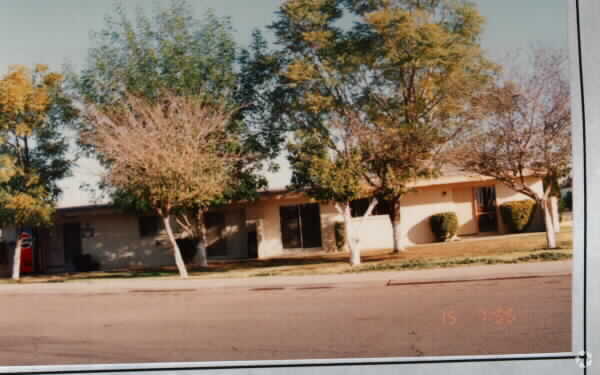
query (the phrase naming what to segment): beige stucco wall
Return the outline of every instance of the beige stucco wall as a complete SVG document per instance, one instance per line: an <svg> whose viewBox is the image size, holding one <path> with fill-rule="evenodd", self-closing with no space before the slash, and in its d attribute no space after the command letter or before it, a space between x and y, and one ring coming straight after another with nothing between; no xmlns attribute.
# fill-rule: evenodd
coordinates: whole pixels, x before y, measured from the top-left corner
<svg viewBox="0 0 600 375"><path fill-rule="evenodd" d="M280 207L302 204L312 202L309 198L277 198L257 201L248 205L246 211L247 221L256 222L258 230L258 254L260 258L303 252L332 251L335 247L335 239L333 226L337 217L337 213L334 206L330 204L320 204L322 246L318 248L304 249L284 249L281 239Z"/></svg>
<svg viewBox="0 0 600 375"><path fill-rule="evenodd" d="M116 212L88 211L71 215L59 215L54 226L50 231L51 242L46 259L49 270L60 270L64 265L63 223L78 222L83 226L90 224L95 230L95 237L82 239L83 254L90 254L101 263L104 269L124 268L138 266L153 267L173 264L173 258L168 241L162 233L154 237L140 238L137 217ZM288 254L335 250L334 223L343 219L332 204L320 204L322 247L310 249L283 249L281 238L280 207L312 202L306 197L281 194L243 205L231 206L219 209L225 213L225 233L229 258L245 258L248 254L247 225L256 224L258 239L258 257L263 258ZM451 210L457 213L459 220L459 235L477 233L477 224L474 219L473 200L473 188L477 186L492 185L496 186L497 205L514 200L528 199L523 195L515 192L501 184L489 180L464 183L455 183L433 186L420 186L401 200L402 239L405 246L434 241L429 224L430 215ZM383 249L392 247L392 227L388 215L353 219L354 231L360 236L362 249ZM530 185L535 191L542 192L543 187L541 179L529 178ZM6 238L12 235L9 228L2 234ZM499 216L500 231L505 231Z"/></svg>
<svg viewBox="0 0 600 375"><path fill-rule="evenodd" d="M454 211L457 215L459 223L458 235L466 235L478 233L478 225L475 218L475 211L473 202L474 198L473 185L469 185L467 186L458 186L453 188L452 190L454 205Z"/></svg>
<svg viewBox="0 0 600 375"><path fill-rule="evenodd" d="M497 205L514 200L529 199L522 194L513 191L502 184L487 180L472 182L418 187L415 192L408 193L401 201L401 227L404 246L433 242L434 238L430 228L429 219L434 214L450 211L456 212L459 219L459 236L477 233L478 227L474 217L473 198L473 187L492 185L496 187ZM289 199L281 198L262 200L248 206L247 210L248 220L256 221L262 231L259 235L259 258L293 253L299 250L282 249L279 210L279 206L309 203L309 198L299 198ZM378 215L363 219L353 218L353 230L360 236L362 249L384 249L393 247L392 226L388 215ZM332 204L321 204L321 226L323 242L323 248L303 250L324 250L331 251L335 249L334 222L344 220ZM541 192L543 188L541 179L528 177L529 185L536 191ZM505 231L498 213L499 231Z"/></svg>
<svg viewBox="0 0 600 375"><path fill-rule="evenodd" d="M94 228L94 236L89 238L82 238L82 254L89 254L101 264L101 268L105 270L138 267L155 267L175 264L170 243L167 238L161 221L158 235L143 237L139 235L138 216L119 213L88 212L72 216L58 215L50 232L51 242L47 260L49 270L62 270L65 266L63 230L64 223L79 222L83 228L88 224ZM247 256L247 236L245 224L246 220L244 210L238 206L219 210L225 213L225 222L224 233L226 237L228 258L241 258Z"/></svg>
<svg viewBox="0 0 600 375"><path fill-rule="evenodd" d="M82 253L90 255L101 264L101 269L105 270L135 267L154 267L173 264L174 262L169 243L165 240L164 231L155 236L140 237L138 225L138 220L137 216L116 213L112 214L83 214L73 218L59 217L52 231L52 248L49 266L55 266L64 265L64 251L63 224L70 222L80 222L82 227L88 224L94 228L94 236L89 238L82 238Z"/></svg>
<svg viewBox="0 0 600 375"><path fill-rule="evenodd" d="M353 230L360 239L360 245L362 249L381 249L393 247L393 235L391 222L388 215L377 215L364 218L353 218ZM339 221L343 218L339 217Z"/></svg>

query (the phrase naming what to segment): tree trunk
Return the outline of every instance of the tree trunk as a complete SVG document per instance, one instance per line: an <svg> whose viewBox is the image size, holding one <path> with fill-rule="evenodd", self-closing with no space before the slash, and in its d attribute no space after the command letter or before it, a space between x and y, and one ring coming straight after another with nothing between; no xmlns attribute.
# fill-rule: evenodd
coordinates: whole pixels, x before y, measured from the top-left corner
<svg viewBox="0 0 600 375"><path fill-rule="evenodd" d="M162 217L166 231L173 248L174 253L175 261L177 267L181 278L186 279L188 276L187 270L184 262L179 248L177 244L172 230L170 221L170 217L168 215Z"/></svg>
<svg viewBox="0 0 600 375"><path fill-rule="evenodd" d="M560 233L560 220L559 209L558 198L555 196L551 196L549 199L551 215L552 215L552 221L555 233Z"/></svg>
<svg viewBox="0 0 600 375"><path fill-rule="evenodd" d="M200 208L197 213L197 217L198 233L199 234L197 246L197 256L199 260L199 264L203 267L208 267L207 251L208 241L207 237L207 233L204 214L205 210Z"/></svg>
<svg viewBox="0 0 600 375"><path fill-rule="evenodd" d="M402 245L401 222L400 203L400 199L396 199L391 202L392 204L392 212L390 213L390 217L392 225L393 233L393 252L398 253L402 252L406 250Z"/></svg>
<svg viewBox="0 0 600 375"><path fill-rule="evenodd" d="M546 231L547 246L549 249L553 249L557 248L555 231L554 230L554 224L552 219L551 210L551 205L549 199L544 199L538 203L543 209L545 229Z"/></svg>
<svg viewBox="0 0 600 375"><path fill-rule="evenodd" d="M345 230L346 242L348 246L350 253L350 262L351 266L356 266L361 264L361 260L359 244L355 237L353 235L352 224L352 220L350 208L350 203L344 203L343 213Z"/></svg>
<svg viewBox="0 0 600 375"><path fill-rule="evenodd" d="M17 239L16 244L13 261L12 279L16 281L20 280L21 257L22 241L18 232L17 233Z"/></svg>

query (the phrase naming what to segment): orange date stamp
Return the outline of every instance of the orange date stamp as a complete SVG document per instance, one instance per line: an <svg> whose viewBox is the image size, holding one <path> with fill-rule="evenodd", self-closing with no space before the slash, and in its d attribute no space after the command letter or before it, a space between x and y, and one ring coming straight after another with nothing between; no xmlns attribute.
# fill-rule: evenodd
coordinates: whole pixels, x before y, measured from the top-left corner
<svg viewBox="0 0 600 375"><path fill-rule="evenodd" d="M494 309L480 309L477 313L478 319L484 322L488 322L493 323L500 326L508 326L513 324L516 319L516 315L512 308L499 307ZM442 320L444 325L452 326L456 325L459 319L458 314L454 311L451 310L447 311L442 311Z"/></svg>

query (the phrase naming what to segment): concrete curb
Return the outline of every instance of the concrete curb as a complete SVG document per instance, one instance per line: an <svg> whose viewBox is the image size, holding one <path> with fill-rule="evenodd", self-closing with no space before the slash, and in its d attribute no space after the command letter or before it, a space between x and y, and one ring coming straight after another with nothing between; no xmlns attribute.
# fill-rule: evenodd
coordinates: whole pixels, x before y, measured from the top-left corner
<svg viewBox="0 0 600 375"><path fill-rule="evenodd" d="M523 278L556 277L570 276L572 268L572 260L562 261L491 265L400 271L377 271L352 274L301 276L279 276L225 279L142 279L120 280L92 280L62 283L24 284L16 284L0 285L0 294L15 293L67 293L84 294L126 292L176 291L190 291L215 289L221 292L226 289L280 290L293 287L318 289L327 287L362 288L377 285L412 285L457 282L503 280Z"/></svg>

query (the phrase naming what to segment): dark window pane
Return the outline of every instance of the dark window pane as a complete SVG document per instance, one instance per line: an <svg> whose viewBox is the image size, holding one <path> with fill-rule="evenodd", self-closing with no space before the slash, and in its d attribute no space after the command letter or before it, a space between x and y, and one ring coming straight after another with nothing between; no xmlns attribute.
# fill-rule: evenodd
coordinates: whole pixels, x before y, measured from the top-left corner
<svg viewBox="0 0 600 375"><path fill-rule="evenodd" d="M350 203L351 209L351 213L352 217L362 217L366 212L371 202L371 198L364 198L355 200ZM390 202L380 199L375 207L372 212L371 215L375 216L380 215L388 215L391 211L390 206L391 208Z"/></svg>
<svg viewBox="0 0 600 375"><path fill-rule="evenodd" d="M320 211L320 207L318 203L313 204L300 205L302 235L302 248L312 248L321 247L321 230Z"/></svg>
<svg viewBox="0 0 600 375"><path fill-rule="evenodd" d="M285 248L301 248L300 234L299 215L298 211L298 206L287 206L285 207L280 207L280 212L281 234L283 246Z"/></svg>
<svg viewBox="0 0 600 375"><path fill-rule="evenodd" d="M369 204L369 199L365 198L361 199L359 199L351 201L350 205L351 211L351 216L354 217L359 217L363 216L366 212L368 208Z"/></svg>
<svg viewBox="0 0 600 375"><path fill-rule="evenodd" d="M140 237L148 237L157 235L159 230L159 218L156 216L142 216L138 218L138 221Z"/></svg>
<svg viewBox="0 0 600 375"><path fill-rule="evenodd" d="M81 254L82 250L81 234L80 223L66 223L63 227L63 235L65 258L65 264L73 264L76 260L77 257Z"/></svg>
<svg viewBox="0 0 600 375"><path fill-rule="evenodd" d="M221 212L209 212L205 214L205 220L207 232L208 247L207 248L207 256L211 257L226 256L227 254L227 245L224 233L225 225L225 215Z"/></svg>
<svg viewBox="0 0 600 375"><path fill-rule="evenodd" d="M487 187L476 188L475 193L477 217L480 232L496 232L497 228L496 197L495 187L491 186L485 186Z"/></svg>

